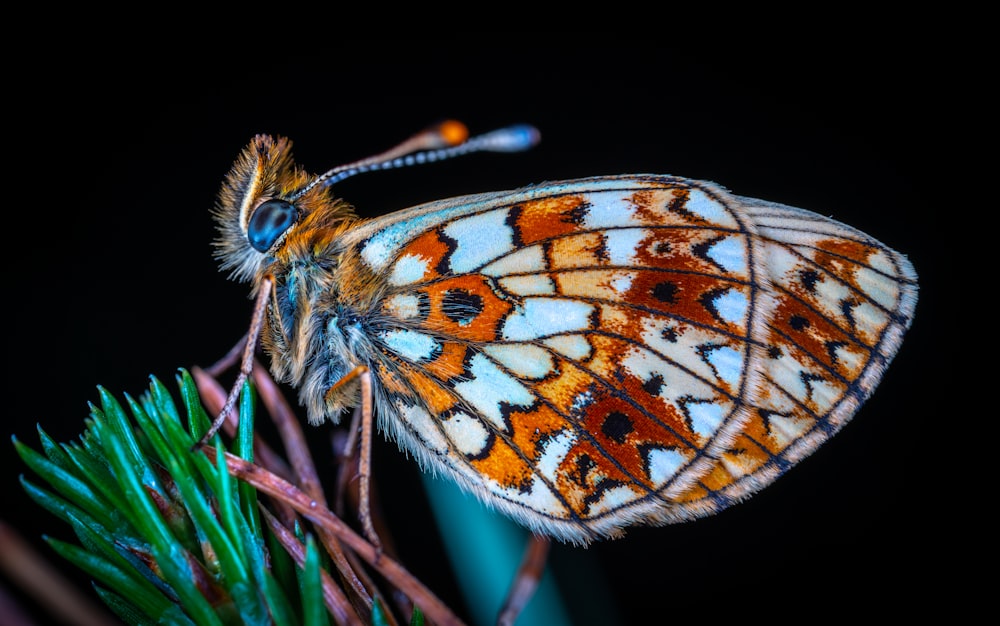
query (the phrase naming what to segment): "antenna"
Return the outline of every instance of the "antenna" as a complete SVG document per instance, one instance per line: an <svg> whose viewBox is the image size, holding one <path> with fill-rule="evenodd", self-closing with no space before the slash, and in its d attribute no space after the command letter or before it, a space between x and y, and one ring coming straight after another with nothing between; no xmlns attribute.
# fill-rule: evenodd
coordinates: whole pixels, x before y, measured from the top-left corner
<svg viewBox="0 0 1000 626"><path fill-rule="evenodd" d="M375 170L393 169L448 159L479 151L504 152L515 152L529 149L540 141L540 132L531 125L514 125L470 138L466 126L459 121L449 120L422 131L385 152L336 167L319 176L292 196L291 201L296 200L311 189L319 185L327 187L357 174Z"/></svg>

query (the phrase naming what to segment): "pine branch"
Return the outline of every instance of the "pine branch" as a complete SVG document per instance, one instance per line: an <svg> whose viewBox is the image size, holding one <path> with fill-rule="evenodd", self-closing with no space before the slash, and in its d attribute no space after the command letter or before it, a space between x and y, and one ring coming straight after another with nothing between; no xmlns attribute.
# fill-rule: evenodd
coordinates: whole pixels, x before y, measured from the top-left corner
<svg viewBox="0 0 1000 626"><path fill-rule="evenodd" d="M137 401L127 395L122 403L100 388L100 407L92 406L85 432L76 443L57 444L39 427L41 453L14 439L15 448L22 459L47 487L22 478L22 485L35 502L70 525L80 544L48 539L54 551L92 576L99 596L126 623L221 624L396 624L368 573L355 571L359 557L413 599L434 624L461 623L449 610L393 559L379 553L317 499L285 478L291 466L314 477L303 481L308 490L319 489L309 458L289 465L252 436L255 394L248 384L241 397L239 427L228 452L218 436L202 450L191 450L209 423L195 379L183 369L178 376L183 416L166 388L153 377L148 392ZM211 379L199 372L206 395L211 397ZM255 451L261 451L272 469L254 462ZM410 620L423 618L418 609Z"/></svg>

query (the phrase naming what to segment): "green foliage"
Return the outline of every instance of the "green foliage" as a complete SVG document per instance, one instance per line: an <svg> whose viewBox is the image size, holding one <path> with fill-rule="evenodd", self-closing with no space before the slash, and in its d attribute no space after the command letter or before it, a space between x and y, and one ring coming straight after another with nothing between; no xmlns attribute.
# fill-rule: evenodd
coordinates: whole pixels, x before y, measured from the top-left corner
<svg viewBox="0 0 1000 626"><path fill-rule="evenodd" d="M104 389L99 389L100 407L93 406L80 441L58 445L39 427L41 453L14 439L14 446L26 465L48 485L43 488L22 477L23 488L38 504L70 525L79 544L46 538L53 550L92 577L99 596L123 621L135 624L301 624L310 626L330 623L323 602L320 552L310 537L307 541L305 568L296 567L261 521L254 488L232 478L226 470L221 440L216 436L214 458L192 448L211 422L201 404L196 386L188 372L181 370L177 377L185 420L167 389L153 377L149 389L138 401L126 395L123 405ZM231 449L235 454L251 461L254 393L248 384L243 390L240 413L243 422Z"/></svg>

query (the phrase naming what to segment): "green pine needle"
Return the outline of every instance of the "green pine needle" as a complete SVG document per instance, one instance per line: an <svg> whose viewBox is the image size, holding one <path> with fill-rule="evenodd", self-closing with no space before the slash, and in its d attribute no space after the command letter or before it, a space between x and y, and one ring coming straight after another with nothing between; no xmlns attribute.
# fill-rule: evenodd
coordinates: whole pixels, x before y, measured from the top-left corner
<svg viewBox="0 0 1000 626"><path fill-rule="evenodd" d="M16 440L13 445L24 462L48 487L41 487L22 477L22 486L36 503L69 524L79 543L47 539L54 551L93 578L97 594L114 613L130 624L285 624L311 626L329 624L321 583L322 555L310 536L306 538L306 568L298 568L260 521L256 491L248 484L232 479L226 469L219 438L214 441L218 454L212 458L191 449L210 425L192 376L182 369L177 377L184 417L165 386L152 377L149 391L138 400L126 396L123 403L103 389L99 389L100 407L94 407L79 442L58 444L39 428L41 453ZM240 409L242 425L233 444L234 454L252 461L254 396L250 384L244 386Z"/></svg>

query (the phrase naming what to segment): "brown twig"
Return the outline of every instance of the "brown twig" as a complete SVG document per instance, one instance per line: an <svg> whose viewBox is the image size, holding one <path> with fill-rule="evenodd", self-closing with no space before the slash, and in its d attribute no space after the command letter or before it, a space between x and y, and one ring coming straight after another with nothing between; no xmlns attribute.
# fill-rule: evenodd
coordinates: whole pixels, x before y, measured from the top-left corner
<svg viewBox="0 0 1000 626"><path fill-rule="evenodd" d="M234 345L226 355L204 370L208 375L214 378L218 378L222 373L228 370L237 363L244 352L249 333L247 333Z"/></svg>
<svg viewBox="0 0 1000 626"><path fill-rule="evenodd" d="M233 476L254 486L260 491L286 503L315 524L330 531L384 577L414 601L429 620L441 626L462 624L461 620L442 602L400 564L388 556L379 552L376 548L355 532L342 520L292 484L260 467L229 453L224 453L228 469ZM215 451L206 446L205 452L214 455Z"/></svg>
<svg viewBox="0 0 1000 626"><path fill-rule="evenodd" d="M8 574L12 580L16 581L27 594L39 601L58 622L82 626L117 626L119 622L82 594L64 578L62 574L39 554L12 528L0 520L0 568Z"/></svg>
<svg viewBox="0 0 1000 626"><path fill-rule="evenodd" d="M221 410L227 396L225 389L208 371L195 366L190 369L201 398L211 415ZM256 462L271 471L287 479L291 479L293 474L286 461L265 441L258 437L254 437L254 454ZM235 435L238 424L238 415L234 410L232 419L226 421L223 427L224 432L231 437Z"/></svg>
<svg viewBox="0 0 1000 626"><path fill-rule="evenodd" d="M348 519L344 509L345 497L349 502L351 511L358 515L360 503L360 495L357 480L359 476L359 457L357 447L351 448L344 445L344 441L348 439L348 435L342 429L334 432L331 442L331 447L340 458L337 477L335 513L343 519ZM370 477L371 483L370 514L375 531L381 542L381 548L384 553L394 558L398 558L398 554L379 502L377 485L374 477ZM391 588L390 595L394 604L401 615L412 615L413 605L409 598L396 588ZM357 571L363 573L357 558L348 551L348 558L355 562Z"/></svg>
<svg viewBox="0 0 1000 626"><path fill-rule="evenodd" d="M321 570L321 577L325 603L337 624L364 624L342 591L333 581L327 572ZM304 567L305 561L305 548L292 532L287 529L281 522L261 505L260 510L264 519L275 536L299 567Z"/></svg>
<svg viewBox="0 0 1000 626"><path fill-rule="evenodd" d="M521 563L506 599L499 613L497 620L497 626L512 626L517 618L534 594L543 574L551 542L546 538L533 534L526 548Z"/></svg>
<svg viewBox="0 0 1000 626"><path fill-rule="evenodd" d="M269 465L276 465L282 470L279 475L297 485L319 503L327 507L323 487L299 421L284 395L267 370L259 362L255 362L253 369L254 382L262 402L277 428L292 467L290 470L283 459L275 454L271 461L263 461L258 464L270 469ZM346 586L352 590L353 603L359 611L370 612L376 584L366 571L361 561L349 551L345 552L336 537L322 528L317 528L317 535L333 562ZM207 370L195 370L195 378L209 411L216 411L221 407L226 395L221 386ZM291 527L297 515L284 503L277 500L275 504L286 527ZM412 611L412 603L396 601L397 607L406 614ZM259 444L269 459L270 449L259 438L255 437L255 454ZM391 626L395 626L396 618L388 613L385 617ZM234 426L226 425L226 432L231 436L234 431ZM241 353L235 347L230 355Z"/></svg>
<svg viewBox="0 0 1000 626"><path fill-rule="evenodd" d="M326 497L304 434L299 422L284 396L266 369L255 362L253 377L259 394L281 437L300 488L322 506L327 507ZM371 611L372 595L368 590L374 588L374 583L358 568L352 565L336 537L321 528L317 530L321 541L333 560L344 581L368 611Z"/></svg>
<svg viewBox="0 0 1000 626"><path fill-rule="evenodd" d="M260 445L260 466L270 469L276 467L281 478L298 485L320 507L327 508L326 497L298 418L265 367L254 359L251 370L258 394L277 428L290 462L291 468L261 440L255 436L255 455ZM342 547L335 534L318 524L316 531L348 589L352 590L358 610L370 611L377 586L355 553ZM237 363L240 355L246 355L244 338L225 357L206 370L192 368L196 382L210 412L217 413L233 391L227 395L222 386L213 378ZM361 406L356 413L347 437L352 444L335 448L340 462L337 494L338 502L342 501L343 489L351 478L365 479L365 472L359 470L357 433L366 427L374 428L370 421L372 408L368 406L369 424L363 424ZM373 537L388 539L385 546L375 545L377 555L384 550L392 557L395 553L387 529L380 515L376 499L369 494L367 507L359 502L357 484L350 490L353 508L361 514L362 521L367 519L366 530L370 542ZM398 610L405 615L413 612L414 601L403 588L393 587L391 595ZM276 498L275 505L285 520L286 530L295 517L287 503ZM234 435L238 417L234 411L223 427L230 436ZM386 619L394 626L397 621L392 614L386 614ZM370 485L370 493L374 493L374 485ZM370 437L364 443L371 446ZM342 513L342 506L338 505L338 513ZM367 481L373 480L368 471Z"/></svg>

